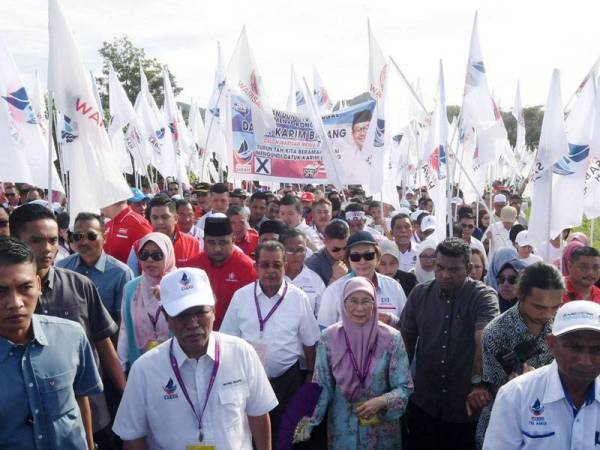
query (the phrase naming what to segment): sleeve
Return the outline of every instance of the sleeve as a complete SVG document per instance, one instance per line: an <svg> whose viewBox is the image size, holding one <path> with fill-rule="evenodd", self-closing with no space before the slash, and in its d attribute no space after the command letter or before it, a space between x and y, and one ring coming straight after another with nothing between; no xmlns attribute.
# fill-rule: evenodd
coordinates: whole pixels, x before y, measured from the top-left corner
<svg viewBox="0 0 600 450"><path fill-rule="evenodd" d="M146 398L144 393L146 389L146 381L142 369L139 364L134 363L130 372L124 392L116 414L112 430L123 440L132 440L144 437L148 434L149 429L146 412L147 408Z"/></svg>
<svg viewBox="0 0 600 450"><path fill-rule="evenodd" d="M90 325L90 332L93 340L96 342L108 337L112 336L118 331L118 327L103 304L97 289L90 280L85 279L85 287L88 310L88 314Z"/></svg>
<svg viewBox="0 0 600 450"><path fill-rule="evenodd" d="M399 333L394 336L390 350L390 355L388 379L390 384L391 390L384 395L387 400L388 406L385 412L380 416L384 420L391 421L399 419L404 413L408 403L408 399L413 389L413 383L409 368L408 358L401 335Z"/></svg>
<svg viewBox="0 0 600 450"><path fill-rule="evenodd" d="M133 277L133 272L128 268L127 270L123 270L120 277L119 283L116 285L114 295L114 316L121 318L121 306L125 284L130 281Z"/></svg>
<svg viewBox="0 0 600 450"><path fill-rule="evenodd" d="M475 330L481 330L494 318L498 315L499 311L498 299L494 290L486 286L480 289L476 294L479 298L477 300L476 305Z"/></svg>
<svg viewBox="0 0 600 450"><path fill-rule="evenodd" d="M483 331L482 338L482 378L484 382L491 383L494 385L499 387L508 381L504 370L502 366L498 361L495 356L497 349L494 343L494 338L491 327L488 324Z"/></svg>
<svg viewBox="0 0 600 450"><path fill-rule="evenodd" d="M314 315L317 316L320 309L321 302L321 298L323 293L326 288L326 286L319 275L315 273L314 281L314 285L316 292L315 298Z"/></svg>
<svg viewBox="0 0 600 450"><path fill-rule="evenodd" d="M127 264L133 273L135 277L139 276L140 274L139 261L136 253L133 247L134 246L132 246L127 259Z"/></svg>
<svg viewBox="0 0 600 450"><path fill-rule="evenodd" d="M128 339L126 327L124 319L120 324L120 328L118 337L117 348L117 352L121 366L123 371L126 372L128 365L129 356L128 353Z"/></svg>
<svg viewBox="0 0 600 450"><path fill-rule="evenodd" d="M238 313L238 308L240 293L240 289L234 293L234 294L219 328L219 332L230 335L241 337L241 331L239 326Z"/></svg>
<svg viewBox="0 0 600 450"><path fill-rule="evenodd" d="M502 387L499 391L494 402L488 427L485 435L485 439L483 445L483 450L510 450L522 448L523 440L517 409L520 402L514 398L516 392L510 384Z"/></svg>
<svg viewBox="0 0 600 450"><path fill-rule="evenodd" d="M310 420L311 427L314 428L322 422L327 412L329 403L333 400L335 393L335 385L331 370L327 352L327 337L325 333L322 333L317 348L314 372L313 377L313 382L319 384L322 389L321 393L314 411Z"/></svg>
<svg viewBox="0 0 600 450"><path fill-rule="evenodd" d="M317 318L318 324L322 330L338 321L337 302L340 300L337 298L338 290L337 288L339 279L323 291L321 298L321 302Z"/></svg>
<svg viewBox="0 0 600 450"><path fill-rule="evenodd" d="M73 386L73 391L76 396L85 396L93 394L100 394L103 390L103 386L94 358L91 346L81 327L79 334L79 343L78 350L79 362Z"/></svg>
<svg viewBox="0 0 600 450"><path fill-rule="evenodd" d="M419 299L420 294L423 288L415 287L411 292L402 311L400 319L400 329L403 334L417 335L418 337L419 332L417 318L417 313L415 303L425 300L422 297Z"/></svg>
<svg viewBox="0 0 600 450"><path fill-rule="evenodd" d="M301 292L300 300L302 303L302 316L300 326L300 338L304 346L314 346L319 340L320 335L318 323L317 322L312 311L308 298L304 292Z"/></svg>
<svg viewBox="0 0 600 450"><path fill-rule="evenodd" d="M244 342L241 348L244 352L244 360L247 365L249 396L246 406L246 413L250 416L259 416L267 413L275 408L279 404L269 381L263 366L256 352L252 346Z"/></svg>

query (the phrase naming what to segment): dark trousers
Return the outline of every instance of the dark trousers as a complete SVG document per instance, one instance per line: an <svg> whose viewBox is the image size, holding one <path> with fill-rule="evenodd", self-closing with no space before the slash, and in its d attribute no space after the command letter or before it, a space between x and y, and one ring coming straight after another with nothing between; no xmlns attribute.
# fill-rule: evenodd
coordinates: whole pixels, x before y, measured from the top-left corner
<svg viewBox="0 0 600 450"><path fill-rule="evenodd" d="M476 423L453 423L443 422L440 417L433 417L412 402L409 402L406 413L407 439L405 450L475 450L475 435Z"/></svg>
<svg viewBox="0 0 600 450"><path fill-rule="evenodd" d="M303 382L302 374L299 367L299 363L297 362L292 366L288 370L278 377L269 379L271 385L279 403L277 407L270 412L272 443L273 450L276 448L277 436L282 416L287 408L288 403L292 397L301 386Z"/></svg>

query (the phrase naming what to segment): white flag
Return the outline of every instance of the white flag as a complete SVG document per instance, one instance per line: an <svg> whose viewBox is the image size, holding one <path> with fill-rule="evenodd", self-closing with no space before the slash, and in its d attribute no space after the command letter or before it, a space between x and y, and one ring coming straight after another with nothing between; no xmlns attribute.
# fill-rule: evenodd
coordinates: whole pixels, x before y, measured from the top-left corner
<svg viewBox="0 0 600 450"><path fill-rule="evenodd" d="M600 96L598 93L598 86L597 84L594 112L594 125L592 138L592 142L590 146L590 162L588 170L586 174L586 182L584 192L584 211L587 218L591 219L600 217L600 183Z"/></svg>
<svg viewBox="0 0 600 450"><path fill-rule="evenodd" d="M224 118L227 102L227 96L225 91L226 81L226 72L220 44L218 43L217 64L212 93L205 114L205 119L207 139L206 144L206 153L202 161L203 166L212 166L211 159L213 153L216 160L218 161L220 170L229 163L229 155L227 149Z"/></svg>
<svg viewBox="0 0 600 450"><path fill-rule="evenodd" d="M170 81L167 65L163 65L163 72L164 94L164 113L168 126L167 135L170 133L172 143L175 154L175 158L177 170L177 179L182 183L190 185L185 165L186 154L185 143L183 137L184 129L185 125L178 114L177 107L172 87Z"/></svg>
<svg viewBox="0 0 600 450"><path fill-rule="evenodd" d="M70 213L72 222L80 211L95 211L119 201L125 200L131 196L131 192L123 176L113 162L112 151L104 123L96 101L89 77L83 65L73 37L57 0L49 0L49 62L48 75L49 91L53 93L56 106L61 112L65 128L60 132L64 140L63 151L69 160L70 202Z"/></svg>
<svg viewBox="0 0 600 450"><path fill-rule="evenodd" d="M123 130L124 127L135 120L136 114L112 66L109 69L108 83L109 93L109 110L111 118L108 130L110 141L117 158L117 162L122 172L129 173L133 173L133 169L129 152L126 146L126 139Z"/></svg>
<svg viewBox="0 0 600 450"><path fill-rule="evenodd" d="M313 95L320 112L323 114L327 114L330 113L333 107L332 102L327 89L326 89L318 72L315 65L313 68Z"/></svg>
<svg viewBox="0 0 600 450"><path fill-rule="evenodd" d="M292 64L291 71L290 88L290 92L288 97L286 111L293 112L306 113L306 99L304 94L304 90L301 85L297 78L293 65Z"/></svg>
<svg viewBox="0 0 600 450"><path fill-rule="evenodd" d="M274 116L265 91L262 79L260 75L247 39L245 25L241 33L227 70L227 85L231 89L232 93L241 96L251 107L251 111L252 123L256 140L260 141L264 138L265 132L276 127Z"/></svg>
<svg viewBox="0 0 600 450"><path fill-rule="evenodd" d="M515 153L519 158L525 150L526 135L526 131L524 118L524 114L522 106L520 87L520 83L518 83L516 92L515 97L514 105L512 110L512 114L515 119L517 123L517 130L515 148L514 147Z"/></svg>
<svg viewBox="0 0 600 450"><path fill-rule="evenodd" d="M547 249L549 239L555 238L558 233L553 234L551 221L552 195L552 168L553 164L567 154L569 148L565 129L560 82L560 73L556 68L553 73L547 100L545 108L538 149L536 153L534 171L531 182L532 188L532 207L529 222L528 236L534 244L534 248L542 249L540 256L549 262L549 255L544 253L544 249Z"/></svg>

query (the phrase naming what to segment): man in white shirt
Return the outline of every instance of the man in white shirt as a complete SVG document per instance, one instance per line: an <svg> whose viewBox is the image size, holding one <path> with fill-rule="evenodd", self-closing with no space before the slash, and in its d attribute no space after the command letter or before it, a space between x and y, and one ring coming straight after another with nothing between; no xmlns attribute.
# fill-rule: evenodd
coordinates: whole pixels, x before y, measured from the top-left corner
<svg viewBox="0 0 600 450"><path fill-rule="evenodd" d="M483 446L484 450L533 449L555 450L596 449L600 443L600 305L591 301L580 300L567 303L558 310L552 326L552 334L546 338L556 361L515 378L498 390Z"/></svg>
<svg viewBox="0 0 600 450"><path fill-rule="evenodd" d="M272 435L273 441L277 443L277 433L282 415L289 401L304 381L300 369L299 359L303 357L311 380L315 359L315 345L321 335L307 296L300 289L284 280L286 254L284 246L276 241L265 241L256 248L256 266L259 279L238 290L233 297L220 328L221 332L240 337L254 346L265 368L280 405L271 412Z"/></svg>
<svg viewBox="0 0 600 450"><path fill-rule="evenodd" d="M299 230L307 237L309 249L313 252L320 250L324 245L315 230L308 225L306 223L302 217L302 205L299 199L291 195L287 195L280 200L280 219L290 228L294 228Z"/></svg>
<svg viewBox="0 0 600 450"><path fill-rule="evenodd" d="M483 243L472 235L476 226L475 216L470 212L466 212L460 215L459 221L459 225L461 229L462 234L461 235L462 240L469 244L470 248L473 249L479 250L485 258L486 252ZM485 262L487 266L487 261L485 261Z"/></svg>
<svg viewBox="0 0 600 450"><path fill-rule="evenodd" d="M169 328L174 337L144 354L133 364L112 430L123 439L125 450L164 449L235 449L252 450L252 439L257 449L271 450L271 441L269 412L278 404L256 352L244 340L212 331L214 319L214 296L206 273L200 269L184 268L167 274L160 282L161 303Z"/></svg>
<svg viewBox="0 0 600 450"><path fill-rule="evenodd" d="M302 290L308 297L312 311L317 316L321 295L326 288L325 284L318 274L304 265L304 260L306 255L307 249L306 237L299 231L295 229L288 229L281 233L279 240L285 248L286 253L285 276L285 280Z"/></svg>
<svg viewBox="0 0 600 450"><path fill-rule="evenodd" d="M400 270L407 272L409 272L415 267L417 255L416 256L415 246L412 241L412 224L409 215L403 213L399 213L392 217L391 224L391 232L395 242L400 252Z"/></svg>
<svg viewBox="0 0 600 450"><path fill-rule="evenodd" d="M513 245L509 237L510 230L516 221L517 215L516 209L510 206L506 206L501 210L500 220L490 225L486 231L486 233L482 243L489 242L489 259L491 260L494 252L501 248L512 248Z"/></svg>

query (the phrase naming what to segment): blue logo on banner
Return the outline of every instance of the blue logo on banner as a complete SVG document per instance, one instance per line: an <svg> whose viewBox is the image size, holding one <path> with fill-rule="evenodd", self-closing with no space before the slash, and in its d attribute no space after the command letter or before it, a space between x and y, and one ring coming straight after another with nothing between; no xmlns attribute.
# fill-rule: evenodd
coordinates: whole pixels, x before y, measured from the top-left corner
<svg viewBox="0 0 600 450"><path fill-rule="evenodd" d="M78 138L78 134L74 134L78 131L77 123L68 116L64 115L64 126L61 132L61 139L68 143L74 142L73 141Z"/></svg>
<svg viewBox="0 0 600 450"><path fill-rule="evenodd" d="M36 115L34 112L29 99L26 91L24 87L22 87L15 91L10 93L6 96L2 96L7 102L18 110L24 113L26 122L32 124L38 123Z"/></svg>
<svg viewBox="0 0 600 450"><path fill-rule="evenodd" d="M577 145L569 143L569 155L564 157L554 164L552 169L555 174L560 175L570 175L575 173L574 164L578 163L582 161L589 156L589 145Z"/></svg>
<svg viewBox="0 0 600 450"><path fill-rule="evenodd" d="M377 119L376 131L374 141L374 147L383 147L384 145L385 122L385 120L381 119Z"/></svg>

